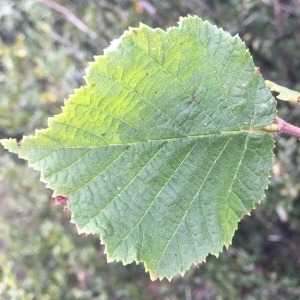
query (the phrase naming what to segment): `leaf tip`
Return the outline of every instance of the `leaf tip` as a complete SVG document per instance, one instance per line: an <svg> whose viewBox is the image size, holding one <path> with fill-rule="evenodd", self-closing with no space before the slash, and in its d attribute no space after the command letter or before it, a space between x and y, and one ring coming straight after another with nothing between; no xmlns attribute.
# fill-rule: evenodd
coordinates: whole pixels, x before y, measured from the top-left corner
<svg viewBox="0 0 300 300"><path fill-rule="evenodd" d="M1 143L2 145L5 149L7 149L6 146L6 145L8 141L8 139L1 139L0 141L0 145Z"/></svg>
<svg viewBox="0 0 300 300"><path fill-rule="evenodd" d="M4 139L0 140L0 144L2 144L4 148L10 152L19 153L19 149L21 145L21 141L17 141L16 139L11 139L12 138L8 139Z"/></svg>
<svg viewBox="0 0 300 300"><path fill-rule="evenodd" d="M197 264L196 262L195 267L199 269L202 263L200 262L198 263Z"/></svg>
<svg viewBox="0 0 300 300"><path fill-rule="evenodd" d="M151 278L152 281L157 281L155 280L159 279L159 276L160 275L156 274L152 277Z"/></svg>

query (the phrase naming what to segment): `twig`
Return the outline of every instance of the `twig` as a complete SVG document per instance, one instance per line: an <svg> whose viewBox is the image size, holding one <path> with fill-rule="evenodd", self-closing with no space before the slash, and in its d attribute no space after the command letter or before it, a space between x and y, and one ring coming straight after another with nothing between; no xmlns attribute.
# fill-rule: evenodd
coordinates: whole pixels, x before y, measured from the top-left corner
<svg viewBox="0 0 300 300"><path fill-rule="evenodd" d="M280 133L285 133L299 137L300 137L300 128L299 128L288 123L281 119L282 118L276 117L274 121L275 125L276 123L278 127L277 132Z"/></svg>
<svg viewBox="0 0 300 300"><path fill-rule="evenodd" d="M97 37L97 33L96 32L92 30L78 18L67 8L57 3L50 0L37 0L40 2L44 4L62 14L80 30L83 32L87 33L92 39L95 39Z"/></svg>
<svg viewBox="0 0 300 300"><path fill-rule="evenodd" d="M118 6L115 5L110 3L107 3L107 1L101 1L97 2L102 8L106 8L107 9L115 12L119 14Z"/></svg>

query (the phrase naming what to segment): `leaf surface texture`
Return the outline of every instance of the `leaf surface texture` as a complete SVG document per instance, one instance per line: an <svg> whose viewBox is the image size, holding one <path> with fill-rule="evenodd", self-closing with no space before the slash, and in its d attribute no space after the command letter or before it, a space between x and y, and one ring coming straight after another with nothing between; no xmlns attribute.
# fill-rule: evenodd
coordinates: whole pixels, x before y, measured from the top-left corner
<svg viewBox="0 0 300 300"><path fill-rule="evenodd" d="M62 114L50 119L48 129L37 131L35 136L25 137L19 147L14 139L1 141L9 150L17 153L36 169L41 171L42 180L54 191L54 195L68 196L68 207L72 213L72 219L80 232L100 234L102 243L106 245L108 260L120 260L124 263L143 262L152 279L166 277L170 279L179 271L182 275L192 265L203 261L209 253L218 255L224 245L229 247L238 221L260 201L268 184L269 172L273 165L273 138L262 130L274 120L276 111L275 101L262 78L255 69L252 58L239 37L234 37L197 17L187 17L180 20L179 26L164 31L160 29L152 29L143 24L138 28L132 28L105 50L104 55L97 57L87 70L86 86L76 91L65 104Z"/></svg>

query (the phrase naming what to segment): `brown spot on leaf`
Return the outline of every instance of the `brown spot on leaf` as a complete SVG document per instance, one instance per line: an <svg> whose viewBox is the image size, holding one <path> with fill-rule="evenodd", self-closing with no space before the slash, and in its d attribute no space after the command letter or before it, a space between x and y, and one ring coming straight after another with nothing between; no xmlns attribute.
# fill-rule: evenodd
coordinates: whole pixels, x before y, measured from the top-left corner
<svg viewBox="0 0 300 300"><path fill-rule="evenodd" d="M297 100L297 103L300 103L300 95Z"/></svg>
<svg viewBox="0 0 300 300"><path fill-rule="evenodd" d="M16 141L17 146L20 147L21 147L22 141L21 139L20 141Z"/></svg>

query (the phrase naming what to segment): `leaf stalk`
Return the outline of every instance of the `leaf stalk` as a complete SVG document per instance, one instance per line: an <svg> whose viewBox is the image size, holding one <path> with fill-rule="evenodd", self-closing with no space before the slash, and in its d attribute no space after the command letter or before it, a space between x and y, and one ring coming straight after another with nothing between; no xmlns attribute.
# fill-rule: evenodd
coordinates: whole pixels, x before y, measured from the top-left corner
<svg viewBox="0 0 300 300"><path fill-rule="evenodd" d="M299 137L300 137L300 128L299 128L288 123L282 119L278 117L276 117L274 121L275 125L276 123L278 127L277 132L280 133L284 133L292 135Z"/></svg>

